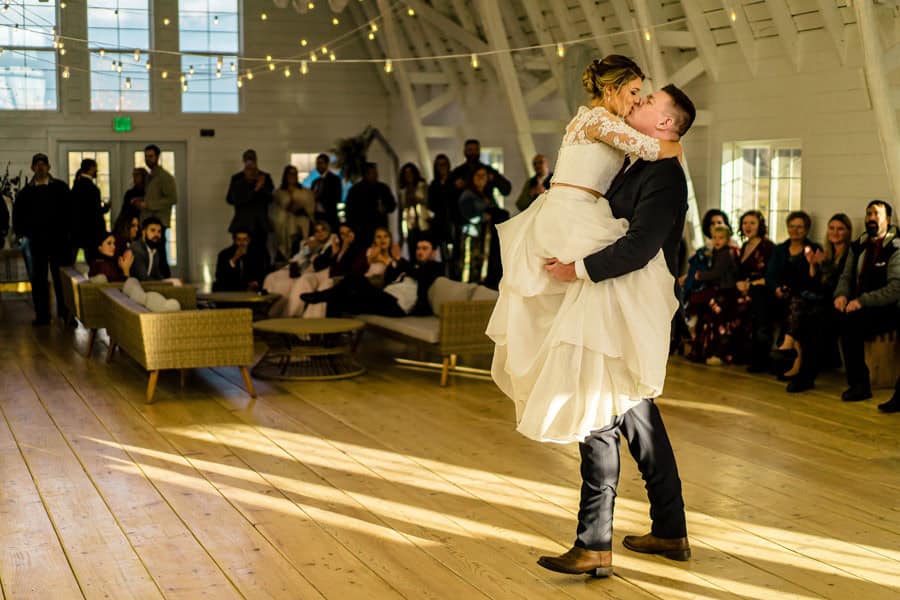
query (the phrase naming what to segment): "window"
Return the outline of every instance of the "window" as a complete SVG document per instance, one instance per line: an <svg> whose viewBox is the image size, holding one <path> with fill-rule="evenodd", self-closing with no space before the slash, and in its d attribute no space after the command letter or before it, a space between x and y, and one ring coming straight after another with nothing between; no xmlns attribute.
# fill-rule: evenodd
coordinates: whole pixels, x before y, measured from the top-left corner
<svg viewBox="0 0 900 600"><path fill-rule="evenodd" d="M770 238L777 242L786 238L786 226L784 221L788 213L801 208L801 149L799 140L781 140L768 142L739 142L725 143L721 174L721 209L728 214L732 224L737 227L739 218L745 211L755 209L760 211L766 216Z"/></svg>
<svg viewBox="0 0 900 600"><path fill-rule="evenodd" d="M168 261L170 266L176 266L178 258L177 249L177 205L171 206L170 224L166 231L167 255ZM159 159L160 166L176 178L175 159L175 152L162 149ZM139 150L134 152L134 168L146 168L144 150Z"/></svg>
<svg viewBox="0 0 900 600"><path fill-rule="evenodd" d="M185 78L182 89L182 111L194 113L237 113L239 109L239 97L237 85L237 76L239 44L239 17L237 0L179 0L179 42L181 51L190 53L181 57L181 71Z"/></svg>
<svg viewBox="0 0 900 600"><path fill-rule="evenodd" d="M4 2L0 14L0 67L0 110L57 110L56 45L57 1L20 0L14 3Z"/></svg>
<svg viewBox="0 0 900 600"><path fill-rule="evenodd" d="M150 111L150 73L148 66L152 58L147 51L150 47L150 14L147 0L88 0L87 7L91 78L91 109L97 111Z"/></svg>

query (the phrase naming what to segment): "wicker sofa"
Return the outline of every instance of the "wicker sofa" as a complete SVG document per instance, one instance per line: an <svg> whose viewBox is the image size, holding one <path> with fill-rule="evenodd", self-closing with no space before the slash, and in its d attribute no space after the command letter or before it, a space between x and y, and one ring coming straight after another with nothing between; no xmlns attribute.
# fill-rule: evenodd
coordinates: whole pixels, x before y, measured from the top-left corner
<svg viewBox="0 0 900 600"><path fill-rule="evenodd" d="M106 361L111 361L118 346L150 372L145 400L151 403L160 370L228 366L238 366L251 397L256 396L248 368L253 358L252 314L250 309L196 310L196 289L171 287L157 290L166 298L178 298L183 310L176 312L154 313L125 295L121 289L108 287L101 290L101 297L106 314L105 325L111 340ZM175 290L190 290L187 299Z"/></svg>
<svg viewBox="0 0 900 600"><path fill-rule="evenodd" d="M425 316L390 317L366 314L354 317L367 324L367 330L375 330L401 340L415 343L423 349L438 353L442 358L440 386L447 386L450 373L454 371L483 373L482 370L457 366L457 356L462 355L491 354L495 348L493 342L484 334L496 301L497 292L477 285L458 282L441 277L429 289L429 300L436 314ZM397 359L403 362L408 362L422 366L432 366L431 364Z"/></svg>
<svg viewBox="0 0 900 600"><path fill-rule="evenodd" d="M107 314L105 305L101 298L101 291L105 289L121 289L123 283L93 283L73 266L60 267L62 288L64 300L70 319L77 319L89 332L88 344L85 355L89 357L92 352L98 329L105 328ZM195 302L196 292L193 288L174 288L170 283L146 281L142 285L147 291L159 291L164 288L171 290L170 296L178 300L183 305L187 302Z"/></svg>

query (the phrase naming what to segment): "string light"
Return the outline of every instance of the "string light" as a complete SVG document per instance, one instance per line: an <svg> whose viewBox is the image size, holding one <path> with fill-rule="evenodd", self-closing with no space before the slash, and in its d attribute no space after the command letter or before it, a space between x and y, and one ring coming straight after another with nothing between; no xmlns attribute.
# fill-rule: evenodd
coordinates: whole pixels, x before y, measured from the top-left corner
<svg viewBox="0 0 900 600"><path fill-rule="evenodd" d="M195 72L194 66L190 64L188 72L190 76L193 76Z"/></svg>
<svg viewBox="0 0 900 600"><path fill-rule="evenodd" d="M220 79L222 77L222 73L221 70L217 70L215 75L217 79Z"/></svg>
<svg viewBox="0 0 900 600"><path fill-rule="evenodd" d="M219 57L218 55L216 65L217 65L217 69L220 70L223 68L223 59L220 55Z"/></svg>
<svg viewBox="0 0 900 600"><path fill-rule="evenodd" d="M314 10L315 6L314 2L310 1L307 5L308 10Z"/></svg>
<svg viewBox="0 0 900 600"><path fill-rule="evenodd" d="M274 71L276 68L276 67L275 63L269 63L268 66L270 71Z"/></svg>
<svg viewBox="0 0 900 600"><path fill-rule="evenodd" d="M68 66L65 66L63 70L62 76L65 80L70 78L70 71Z"/></svg>
<svg viewBox="0 0 900 600"><path fill-rule="evenodd" d="M123 65L121 61L120 61L117 63L116 70L118 73L121 73L123 69Z"/></svg>
<svg viewBox="0 0 900 600"><path fill-rule="evenodd" d="M128 76L125 80L125 88L127 89L131 89L132 85L131 78L129 77Z"/></svg>
<svg viewBox="0 0 900 600"><path fill-rule="evenodd" d="M183 84L187 83L186 82L186 75L183 73L181 73L180 76L180 82Z"/></svg>
<svg viewBox="0 0 900 600"><path fill-rule="evenodd" d="M735 10L732 9L730 12L730 18L732 22L736 22L737 18L737 16Z"/></svg>
<svg viewBox="0 0 900 600"><path fill-rule="evenodd" d="M645 42L646 40L648 43L651 39L651 35L649 30L645 30L644 33Z"/></svg>
<svg viewBox="0 0 900 600"><path fill-rule="evenodd" d="M302 47L306 47L308 45L308 41L304 38L305 39L301 39L300 43Z"/></svg>
<svg viewBox="0 0 900 600"><path fill-rule="evenodd" d="M370 28L372 32L376 32L378 31L378 27L377 23L373 22L370 24Z"/></svg>
<svg viewBox="0 0 900 600"><path fill-rule="evenodd" d="M171 22L169 18L164 18L163 21L164 26L169 26Z"/></svg>
<svg viewBox="0 0 900 600"><path fill-rule="evenodd" d="M230 62L230 68L231 72L236 72L237 68L235 63L234 62Z"/></svg>
<svg viewBox="0 0 900 600"><path fill-rule="evenodd" d="M215 15L213 19L213 23L214 25L218 25L219 23L219 19L217 15Z"/></svg>
<svg viewBox="0 0 900 600"><path fill-rule="evenodd" d="M102 48L100 48L99 53L99 55L101 58L105 56L105 50Z"/></svg>
<svg viewBox="0 0 900 600"><path fill-rule="evenodd" d="M151 63L148 61L145 66L147 71L151 70Z"/></svg>
<svg viewBox="0 0 900 600"><path fill-rule="evenodd" d="M135 49L133 55L135 63L136 62L140 62L141 53L139 49Z"/></svg>
<svg viewBox="0 0 900 600"><path fill-rule="evenodd" d="M188 90L188 85L186 81L182 83L182 91L186 93Z"/></svg>
<svg viewBox="0 0 900 600"><path fill-rule="evenodd" d="M337 17L333 17L332 20L332 25L337 26L339 25L339 20Z"/></svg>
<svg viewBox="0 0 900 600"><path fill-rule="evenodd" d="M60 55L63 56L65 55L67 51L66 48L62 47L60 47L59 52Z"/></svg>
<svg viewBox="0 0 900 600"><path fill-rule="evenodd" d="M163 79L167 79L168 77L168 72L164 70L163 72L162 70L161 77Z"/></svg>
<svg viewBox="0 0 900 600"><path fill-rule="evenodd" d="M310 53L310 60L313 62L317 62L318 59L316 54L317 53L314 52Z"/></svg>
<svg viewBox="0 0 900 600"><path fill-rule="evenodd" d="M273 61L272 60L272 56L271 55L267 55L266 57L266 61L269 62Z"/></svg>
<svg viewBox="0 0 900 600"><path fill-rule="evenodd" d="M301 61L300 72L302 75L306 75L308 72L308 65L307 61L303 60L305 61Z"/></svg>
<svg viewBox="0 0 900 600"><path fill-rule="evenodd" d="M266 21L268 18L267 13L263 12L262 14L261 12L260 18L262 21Z"/></svg>
<svg viewBox="0 0 900 600"><path fill-rule="evenodd" d="M67 5L67 3L65 2L60 2L60 7L61 9L65 9Z"/></svg>
<svg viewBox="0 0 900 600"><path fill-rule="evenodd" d="M411 7L409 7L407 11L408 15L411 17L415 16L415 12L413 8Z"/></svg>
<svg viewBox="0 0 900 600"><path fill-rule="evenodd" d="M479 67L479 62L478 55L473 53L472 55L471 53L471 65L473 69L478 69Z"/></svg>
<svg viewBox="0 0 900 600"><path fill-rule="evenodd" d="M237 79L237 87L240 88L243 86L242 78L240 75Z"/></svg>
<svg viewBox="0 0 900 600"><path fill-rule="evenodd" d="M284 76L285 78L289 78L291 76L291 72L289 67L285 67L284 72Z"/></svg>
<svg viewBox="0 0 900 600"><path fill-rule="evenodd" d="M321 52L323 56L328 54L328 50L326 46L323 45L321 48Z"/></svg>
<svg viewBox="0 0 900 600"><path fill-rule="evenodd" d="M368 34L368 38L369 40L373 40L375 39L375 35L373 31L372 33L371 30Z"/></svg>
<svg viewBox="0 0 900 600"><path fill-rule="evenodd" d="M334 52L331 52L329 56L330 61L334 62L335 60L336 62L336 56Z"/></svg>
<svg viewBox="0 0 900 600"><path fill-rule="evenodd" d="M393 69L392 62L390 59L386 59L384 66L384 69L386 73L391 73Z"/></svg>
<svg viewBox="0 0 900 600"><path fill-rule="evenodd" d="M565 49L564 45L560 43L561 44L557 44L557 55L562 59L565 55Z"/></svg>
<svg viewBox="0 0 900 600"><path fill-rule="evenodd" d="M248 80L252 80L254 77L253 71L252 70L248 70L246 75L247 79Z"/></svg>

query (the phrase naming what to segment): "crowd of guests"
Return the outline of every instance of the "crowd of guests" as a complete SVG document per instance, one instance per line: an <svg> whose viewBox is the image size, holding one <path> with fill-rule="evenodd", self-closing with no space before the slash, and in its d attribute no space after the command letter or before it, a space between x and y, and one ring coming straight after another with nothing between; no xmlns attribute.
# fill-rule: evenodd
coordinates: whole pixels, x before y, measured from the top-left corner
<svg viewBox="0 0 900 600"><path fill-rule="evenodd" d="M769 372L787 383L786 391L793 394L813 388L820 372L844 366L849 384L841 399L850 402L872 398L869 371L864 360L864 342L880 334L900 331L900 239L890 203L875 199L865 207L865 233L854 238L851 219L844 213L834 214L827 223L825 239L821 245L807 237L812 225L810 216L802 211L791 212L786 219L788 239L776 245L769 239L765 217L755 209L742 215L738 224L743 246L734 245L728 216L718 209L706 212L701 227L708 243L687 260L686 273L679 280L683 309L676 318L674 348L682 348L680 342L687 341L687 358L713 366L732 363L748 365L749 372ZM900 412L900 379L894 397L878 407L885 412Z"/></svg>

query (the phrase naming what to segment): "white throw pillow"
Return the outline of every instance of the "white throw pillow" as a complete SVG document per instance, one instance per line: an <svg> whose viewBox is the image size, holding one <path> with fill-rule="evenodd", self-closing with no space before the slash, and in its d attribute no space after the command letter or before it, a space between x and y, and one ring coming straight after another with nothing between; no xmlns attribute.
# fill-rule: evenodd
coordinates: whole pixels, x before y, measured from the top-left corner
<svg viewBox="0 0 900 600"><path fill-rule="evenodd" d="M108 283L108 279L106 275L101 273L94 276L89 279L90 282L96 284L103 284Z"/></svg>
<svg viewBox="0 0 900 600"><path fill-rule="evenodd" d="M152 312L176 312L181 309L180 304L176 299L167 299L160 293L151 291L146 293L146 300L145 307Z"/></svg>
<svg viewBox="0 0 900 600"><path fill-rule="evenodd" d="M123 293L128 297L139 304L145 305L146 301L146 293L143 289L140 283L136 278L130 277L125 282L122 289Z"/></svg>
<svg viewBox="0 0 900 600"><path fill-rule="evenodd" d="M441 307L445 302L468 301L476 287L475 283L466 283L455 281L445 277L438 277L428 291L428 298L434 314L439 316Z"/></svg>

